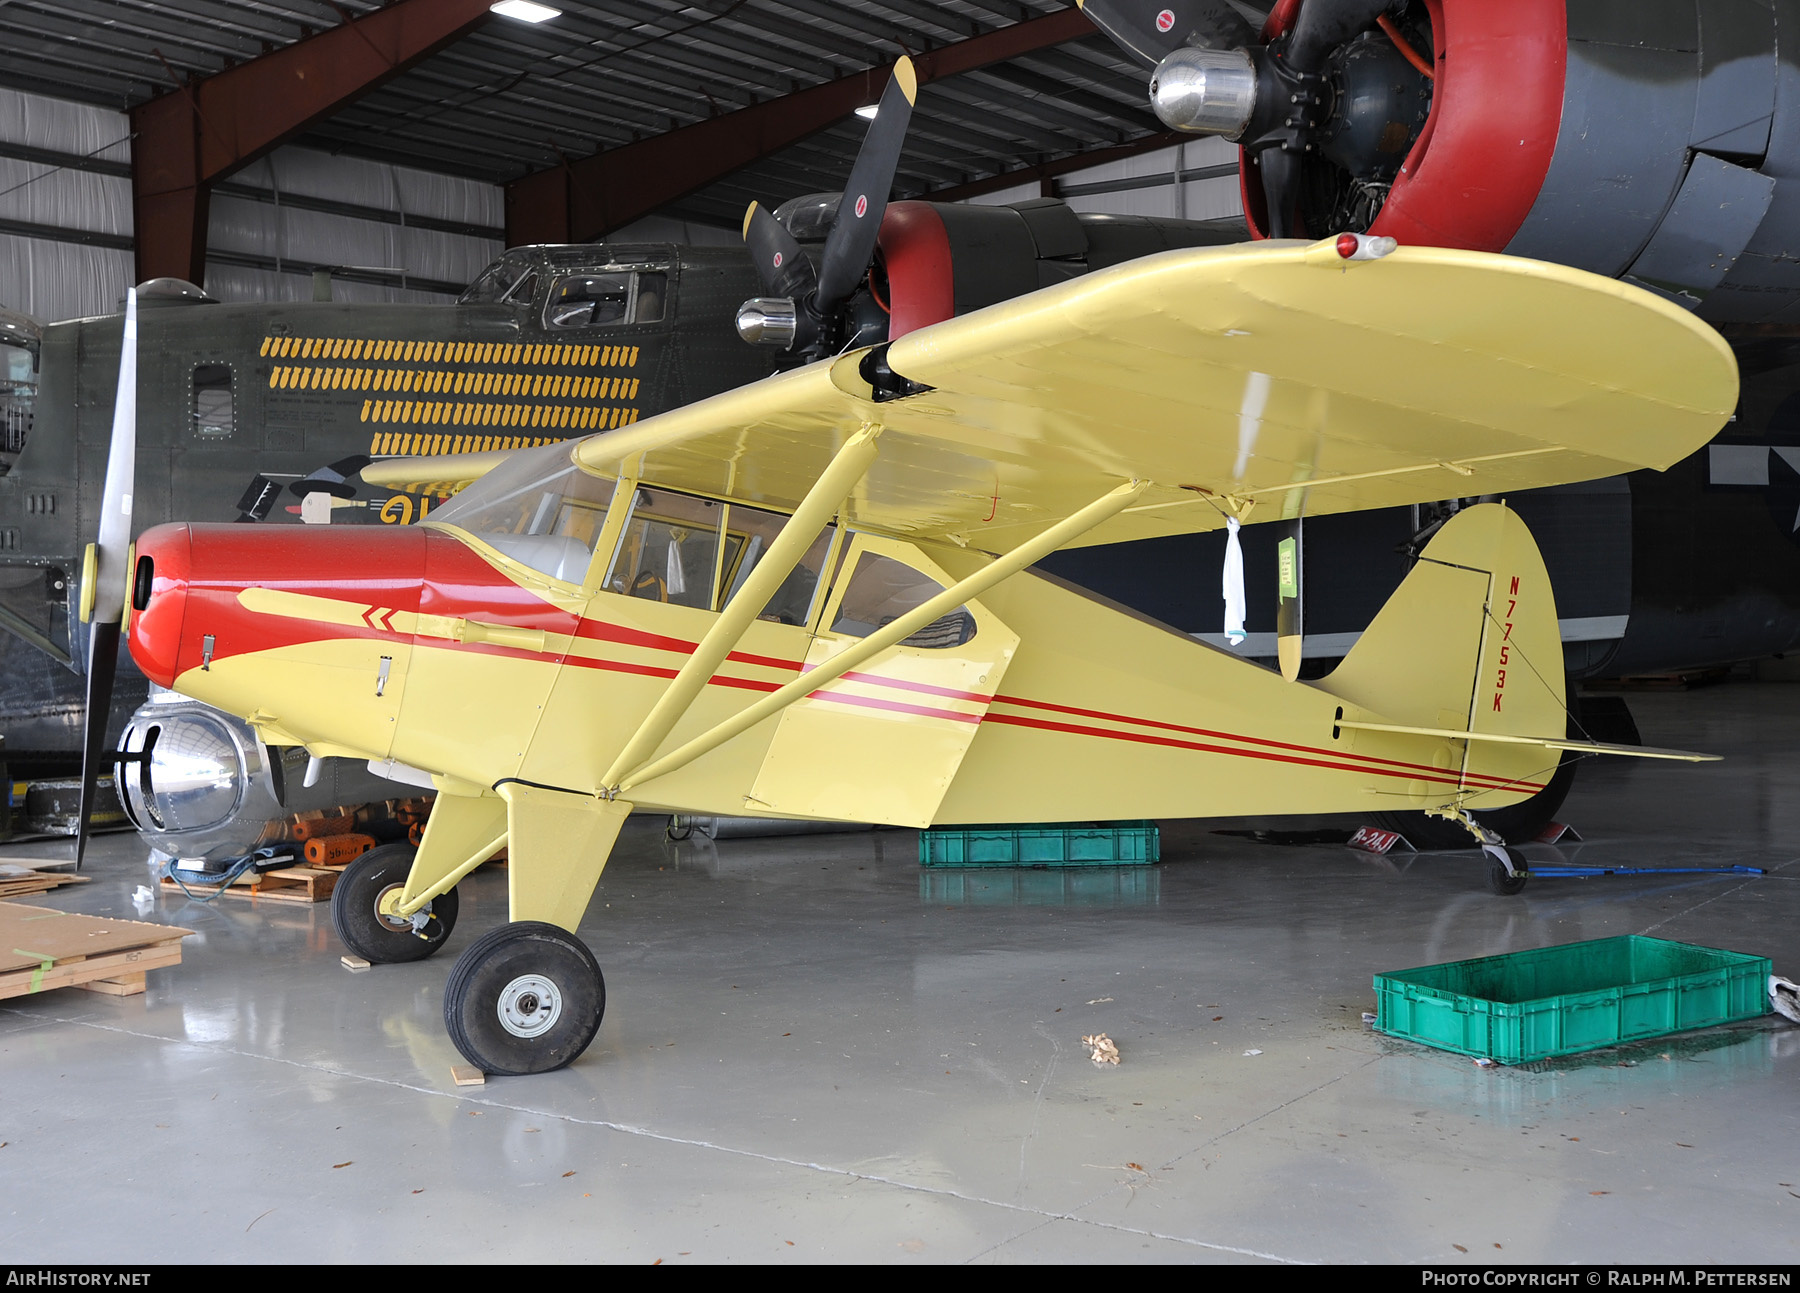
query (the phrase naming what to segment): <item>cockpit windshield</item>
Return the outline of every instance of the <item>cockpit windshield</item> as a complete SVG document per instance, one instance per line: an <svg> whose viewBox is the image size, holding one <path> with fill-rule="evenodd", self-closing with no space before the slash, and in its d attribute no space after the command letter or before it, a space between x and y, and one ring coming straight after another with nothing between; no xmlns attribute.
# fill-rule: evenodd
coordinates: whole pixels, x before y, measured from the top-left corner
<svg viewBox="0 0 1800 1293"><path fill-rule="evenodd" d="M574 463L569 442L513 452L501 465L433 512L427 525L455 526L532 569L556 579L578 584L584 579L612 497L613 482L587 473Z"/></svg>
<svg viewBox="0 0 1800 1293"><path fill-rule="evenodd" d="M527 303L535 292L536 278L534 265L519 257L507 255L492 263L459 297L459 303L495 303L504 302Z"/></svg>

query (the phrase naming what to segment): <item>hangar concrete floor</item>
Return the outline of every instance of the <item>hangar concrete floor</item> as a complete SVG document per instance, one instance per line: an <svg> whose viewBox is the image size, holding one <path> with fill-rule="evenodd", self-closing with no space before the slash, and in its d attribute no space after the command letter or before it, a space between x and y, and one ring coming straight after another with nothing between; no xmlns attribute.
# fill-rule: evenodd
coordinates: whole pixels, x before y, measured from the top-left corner
<svg viewBox="0 0 1800 1293"><path fill-rule="evenodd" d="M1800 685L1741 684L1630 700L1646 742L1723 751L1729 761L1700 767L1610 761L1585 771L1564 814L1586 834L1581 863L1763 865L1768 876L1538 879L1518 898L1491 897L1466 854L1380 860L1334 846L1278 847L1210 832L1221 823L1168 823L1161 866L1105 871L921 872L911 832L671 845L648 823L629 831L582 929L608 974L610 1009L596 1045L568 1071L457 1089L438 1005L450 955L504 916L504 876L487 870L467 882L460 927L438 961L347 972L325 908L160 898L148 918L194 928L182 966L153 972L147 995L119 1000L68 989L0 1003L0 1250L9 1262L1352 1262L1794 1262L1800 1259L1800 1029L1769 1020L1535 1066L1488 1069L1366 1030L1374 971L1634 932L1770 955L1778 971L1800 971ZM90 884L29 901L126 918L146 870L134 838L103 839ZM1079 1039L1100 1030L1117 1040L1124 1063L1096 1069Z"/></svg>

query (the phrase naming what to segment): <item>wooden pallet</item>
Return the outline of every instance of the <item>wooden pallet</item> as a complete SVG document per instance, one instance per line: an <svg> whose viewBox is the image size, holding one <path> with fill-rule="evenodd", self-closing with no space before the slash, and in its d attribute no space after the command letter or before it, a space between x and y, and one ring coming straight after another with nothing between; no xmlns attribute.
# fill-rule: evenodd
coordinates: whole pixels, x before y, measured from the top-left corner
<svg viewBox="0 0 1800 1293"><path fill-rule="evenodd" d="M343 869L300 865L240 877L224 890L228 896L306 905L328 901ZM210 897L218 886L201 882L187 881L187 889L199 897ZM166 877L161 882L162 888L180 893L182 888L174 879Z"/></svg>
<svg viewBox="0 0 1800 1293"><path fill-rule="evenodd" d="M16 897L38 894L63 885L89 882L91 878L64 871L16 870L17 863L9 864L7 859L0 857L0 900Z"/></svg>
<svg viewBox="0 0 1800 1293"><path fill-rule="evenodd" d="M0 902L0 999L28 995L63 987L78 987L111 995L132 995L145 991L147 971L181 962L181 939L195 931L141 922L106 919Z"/></svg>

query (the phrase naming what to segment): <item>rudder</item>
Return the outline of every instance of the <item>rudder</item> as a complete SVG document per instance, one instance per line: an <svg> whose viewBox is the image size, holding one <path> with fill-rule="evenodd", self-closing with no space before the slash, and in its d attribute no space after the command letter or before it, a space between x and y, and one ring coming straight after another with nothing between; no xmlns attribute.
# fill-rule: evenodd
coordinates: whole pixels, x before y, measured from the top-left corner
<svg viewBox="0 0 1800 1293"><path fill-rule="evenodd" d="M1336 670L1317 685L1348 703L1344 718L1402 726L1539 738L1561 738L1565 733L1566 703L1560 634L1550 581L1530 531L1516 514L1501 504L1481 504L1461 511L1444 524L1422 552L1417 563ZM1540 789L1557 768L1558 753L1540 746L1437 738L1366 730L1354 732L1357 752L1417 761L1422 741L1431 740L1437 751L1433 763L1462 772L1459 787L1433 787L1415 807L1446 806L1453 801L1472 809L1494 808L1519 801Z"/></svg>

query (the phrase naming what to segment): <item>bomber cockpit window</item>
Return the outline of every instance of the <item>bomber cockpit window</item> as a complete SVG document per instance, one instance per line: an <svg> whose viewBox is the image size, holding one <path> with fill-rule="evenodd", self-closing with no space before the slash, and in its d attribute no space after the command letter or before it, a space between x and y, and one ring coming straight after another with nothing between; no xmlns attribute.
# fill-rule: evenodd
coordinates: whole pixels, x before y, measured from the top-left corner
<svg viewBox="0 0 1800 1293"><path fill-rule="evenodd" d="M553 284L545 310L545 326L558 330L616 326L627 324L657 322L665 318L668 274L660 271L591 271L564 276Z"/></svg>
<svg viewBox="0 0 1800 1293"><path fill-rule="evenodd" d="M547 327L560 329L605 326L629 322L633 275L626 273L573 275L559 280L550 295L545 320Z"/></svg>
<svg viewBox="0 0 1800 1293"><path fill-rule="evenodd" d="M459 303L492 303L510 300L528 300L531 294L529 288L536 287L532 264L513 257L503 257L490 265L459 297ZM528 278L532 281L521 297L519 290Z"/></svg>
<svg viewBox="0 0 1800 1293"><path fill-rule="evenodd" d="M36 361L32 351L21 345L13 344L0 337L0 391L10 391L35 385L36 379Z"/></svg>
<svg viewBox="0 0 1800 1293"><path fill-rule="evenodd" d="M486 476L434 511L426 524L456 526L522 564L552 578L578 584L584 580L612 495L614 482L588 474L572 461L570 445L562 443L516 452Z"/></svg>
<svg viewBox="0 0 1800 1293"><path fill-rule="evenodd" d="M191 415L193 428L199 437L211 439L227 438L233 434L235 424L232 371L228 364L199 364L193 368Z"/></svg>
<svg viewBox="0 0 1800 1293"><path fill-rule="evenodd" d="M638 323L658 322L664 318L667 298L667 274L660 272L645 272L637 275L637 292L632 321Z"/></svg>
<svg viewBox="0 0 1800 1293"><path fill-rule="evenodd" d="M38 378L37 373L40 333L37 324L27 316L0 308L0 475L9 471L15 459L23 452L31 430Z"/></svg>
<svg viewBox="0 0 1800 1293"><path fill-rule="evenodd" d="M842 598L830 631L850 636L866 637L946 590L944 586L919 571L886 556L866 552L861 555ZM947 648L963 644L975 636L975 621L966 607L959 607L904 638L899 645L926 648Z"/></svg>

